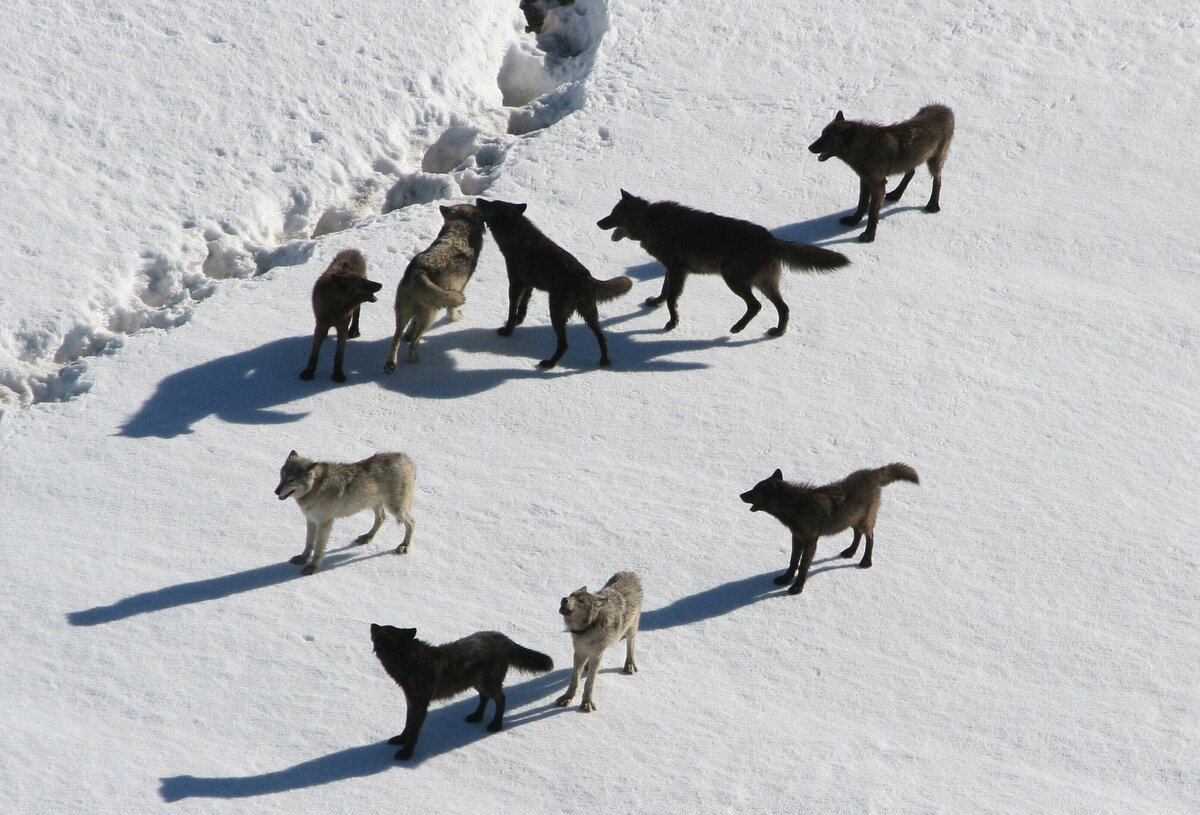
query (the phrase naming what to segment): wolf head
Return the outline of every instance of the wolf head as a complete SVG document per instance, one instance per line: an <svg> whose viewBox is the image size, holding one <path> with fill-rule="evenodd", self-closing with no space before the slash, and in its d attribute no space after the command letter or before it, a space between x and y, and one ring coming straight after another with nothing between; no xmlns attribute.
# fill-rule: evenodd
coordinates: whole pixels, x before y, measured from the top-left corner
<svg viewBox="0 0 1200 815"><path fill-rule="evenodd" d="M637 196L633 195L622 189L621 198L608 215L597 222L597 226L603 230L614 229L611 239L615 242L627 237L638 239L638 225L650 202Z"/></svg>
<svg viewBox="0 0 1200 815"><path fill-rule="evenodd" d="M606 598L589 593L586 586L561 599L559 612L563 617L568 629L575 631L582 631L594 622L605 602Z"/></svg>
<svg viewBox="0 0 1200 815"><path fill-rule="evenodd" d="M820 137L808 147L809 151L818 155L818 160L823 162L832 157L838 156L843 153L853 128L846 120L842 111L838 111L834 119L824 128Z"/></svg>
<svg viewBox="0 0 1200 815"><path fill-rule="evenodd" d="M377 302L375 294L382 289L382 284L354 274L336 272L325 281L338 295L339 301L348 303L351 307L366 302Z"/></svg>
<svg viewBox="0 0 1200 815"><path fill-rule="evenodd" d="M296 451L292 449L280 471L280 482L274 491L280 500L285 500L293 495L298 499L303 497L312 489L316 463L298 455Z"/></svg>
<svg viewBox="0 0 1200 815"><path fill-rule="evenodd" d="M416 628L399 628L388 625L380 625L372 623L370 629L373 646L376 653L389 652L414 640L416 635Z"/></svg>
<svg viewBox="0 0 1200 815"><path fill-rule="evenodd" d="M497 223L502 223L516 219L523 215L527 207L526 203L514 203L502 201L493 201L477 197L476 205L484 223L491 227Z"/></svg>
<svg viewBox="0 0 1200 815"><path fill-rule="evenodd" d="M443 205L439 208L445 223L458 222L463 222L474 228L482 228L482 216L478 207L468 204L457 204L455 205Z"/></svg>
<svg viewBox="0 0 1200 815"><path fill-rule="evenodd" d="M755 512L765 510L770 512L774 504L774 500L780 491L780 487L785 483L780 469L776 469L770 477L759 482L750 490L740 494L741 500L750 505L750 511Z"/></svg>

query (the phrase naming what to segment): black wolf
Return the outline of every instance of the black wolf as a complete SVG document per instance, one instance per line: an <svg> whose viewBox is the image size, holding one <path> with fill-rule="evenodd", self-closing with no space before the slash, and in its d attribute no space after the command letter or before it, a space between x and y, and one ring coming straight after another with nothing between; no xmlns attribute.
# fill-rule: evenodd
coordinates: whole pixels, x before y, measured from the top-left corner
<svg viewBox="0 0 1200 815"><path fill-rule="evenodd" d="M757 288L772 302L778 313L778 324L767 332L774 337L786 332L790 311L778 290L783 265L803 271L826 271L846 265L849 261L844 255L823 248L780 240L763 227L750 222L701 211L670 201L651 202L621 190L621 198L610 214L596 223L602 230L613 229L612 239L633 238L666 269L661 294L645 301L645 305L656 307L666 301L670 317L664 329L671 330L678 325L677 301L690 272L720 274L731 290L746 302L747 311L729 330L734 333L741 332L762 307L752 290Z"/></svg>
<svg viewBox="0 0 1200 815"><path fill-rule="evenodd" d="M601 350L600 365L611 365L606 341L598 320L597 303L614 299L628 292L632 286L631 278L620 276L603 281L593 278L588 270L574 256L547 237L524 215L526 204L480 199L476 203L505 260L509 282L509 309L507 322L497 333L507 337L525 318L529 299L534 288L548 291L551 322L557 338L557 346L552 356L539 362L540 367L553 368L567 350L566 326L571 314L578 312L596 337Z"/></svg>
<svg viewBox="0 0 1200 815"><path fill-rule="evenodd" d="M386 671L403 690L407 705L405 728L401 734L389 740L389 744L403 746L394 756L398 761L411 758L430 703L436 700L446 699L473 687L479 694L478 708L465 718L469 723L482 721L488 699L495 701L495 713L487 728L491 733L502 730L506 699L501 686L510 666L527 673L544 673L554 669L550 656L520 646L501 633L490 631L478 632L455 642L434 646L415 638L416 629L372 624L370 630L375 653Z"/></svg>
<svg viewBox="0 0 1200 815"><path fill-rule="evenodd" d="M359 314L361 303L377 301L375 295L383 285L366 279L365 259L356 249L341 250L315 284L312 293L312 305L315 318L315 326L312 347L306 368L300 374L300 379L309 380L314 377L321 345L328 335L330 328L336 329L336 348L332 380L344 383L343 363L346 339L359 337Z"/></svg>
<svg viewBox="0 0 1200 815"><path fill-rule="evenodd" d="M881 500L881 488L897 480L919 483L917 472L904 463L895 463L876 469L857 470L840 481L818 487L803 483L785 482L780 469L739 496L753 511L765 511L789 528L792 534L792 551L787 571L773 580L778 585L785 585L795 579L788 591L791 595L801 593L814 556L818 538L852 528L854 532L853 544L840 553L843 558L853 557L863 536L866 540L865 552L859 567L868 568L872 565L873 531Z"/></svg>
<svg viewBox="0 0 1200 815"><path fill-rule="evenodd" d="M859 239L867 243L874 240L883 199L898 201L913 177L917 166L925 162L933 178L932 192L924 211L931 213L940 212L941 173L954 132L954 117L950 108L939 104L922 107L913 118L896 124L886 125L846 120L841 110L824 129L821 135L809 148L810 152L818 154L820 162L836 156L847 164L860 176L860 192L858 205L855 213L840 220L845 225L854 226L869 212L868 226ZM886 176L905 173L898 186L884 196Z"/></svg>

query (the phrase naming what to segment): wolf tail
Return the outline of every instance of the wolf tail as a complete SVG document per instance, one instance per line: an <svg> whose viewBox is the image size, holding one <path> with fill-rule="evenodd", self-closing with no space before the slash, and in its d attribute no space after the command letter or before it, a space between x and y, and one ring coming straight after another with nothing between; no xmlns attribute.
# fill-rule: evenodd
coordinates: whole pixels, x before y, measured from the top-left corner
<svg viewBox="0 0 1200 815"><path fill-rule="evenodd" d="M420 297L430 305L436 308L456 308L465 304L465 298L462 293L440 287L436 284L424 273L419 273L417 277L417 282L421 290Z"/></svg>
<svg viewBox="0 0 1200 815"><path fill-rule="evenodd" d="M553 662L549 656L513 643L509 656L509 665L519 670L528 673L545 673L553 670Z"/></svg>
<svg viewBox="0 0 1200 815"><path fill-rule="evenodd" d="M791 268L803 271L827 271L847 265L849 261L847 257L838 252L819 247L801 243L777 240L776 252L778 258Z"/></svg>
<svg viewBox="0 0 1200 815"><path fill-rule="evenodd" d="M632 287L632 279L626 276L619 276L603 281L592 279L592 292L597 302L605 302L621 296L629 292Z"/></svg>
<svg viewBox="0 0 1200 815"><path fill-rule="evenodd" d="M892 463L876 470L881 476L881 485L886 485L898 480L904 480L915 484L919 484L918 474L913 468L906 464L902 463Z"/></svg>

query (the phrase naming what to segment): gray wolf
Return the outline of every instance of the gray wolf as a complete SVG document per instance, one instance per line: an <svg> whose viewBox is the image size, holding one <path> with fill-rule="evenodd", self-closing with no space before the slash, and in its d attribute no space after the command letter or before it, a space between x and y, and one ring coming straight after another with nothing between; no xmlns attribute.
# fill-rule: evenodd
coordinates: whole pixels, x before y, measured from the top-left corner
<svg viewBox="0 0 1200 815"><path fill-rule="evenodd" d="M529 299L534 288L548 292L551 322L557 339L557 346L552 356L539 362L542 368L554 368L567 349L566 326L571 315L578 312L595 335L601 351L600 366L611 364L606 340L599 323L597 303L614 299L630 291L633 281L625 275L598 281L574 256L547 237L524 215L526 204L480 199L476 202L487 226L504 256L509 282L509 310L507 322L497 333L508 337L525 318Z"/></svg>
<svg viewBox="0 0 1200 815"><path fill-rule="evenodd" d="M895 463L876 469L859 469L840 481L818 487L803 483L785 482L779 469L739 497L749 505L752 512L765 511L785 525L792 532L792 551L787 572L773 579L776 585L785 585L795 579L787 593L801 593L813 559L818 538L852 528L854 532L853 544L839 554L844 558L851 558L856 553L861 536L866 538L866 545L860 568L868 568L872 565L873 531L881 500L881 488L897 480L919 483L916 471L906 464Z"/></svg>
<svg viewBox="0 0 1200 815"><path fill-rule="evenodd" d="M309 380L314 377L321 345L328 335L330 328L336 328L336 348L332 380L344 383L343 363L346 339L359 337L359 314L361 303L376 302L375 294L382 288L382 284L367 280L365 260L357 250L341 250L315 284L312 294L312 305L316 323L311 351L306 368L300 374L300 379Z"/></svg>
<svg viewBox="0 0 1200 815"><path fill-rule="evenodd" d="M411 260L397 289L395 303L396 330L384 369L387 374L395 370L399 346L402 339L409 342L407 359L411 364L418 360L417 345L436 317L439 310L446 309L449 319L456 321L462 318L463 291L475 271L483 241L484 224L477 208L468 204L440 207L444 224L432 244Z"/></svg>
<svg viewBox="0 0 1200 815"><path fill-rule="evenodd" d="M672 201L651 202L621 190L621 198L609 215L596 223L602 230L613 229L612 240L617 241L625 237L635 240L665 268L662 293L643 302L653 308L667 302L669 317L665 330L673 330L678 324L677 302L689 273L720 274L729 288L746 302L747 311L729 330L734 333L742 331L762 307L752 290L757 289L771 301L778 313L778 324L767 332L772 336L781 336L787 329L789 310L778 289L783 266L804 271L826 271L846 265L849 261L844 255L824 248L780 240L761 225L690 208Z"/></svg>
<svg viewBox="0 0 1200 815"><path fill-rule="evenodd" d="M298 565L311 561L302 571L309 576L320 569L334 519L351 516L369 507L374 513L374 522L370 530L353 541L358 545L369 544L385 520L385 509L406 526L403 542L394 550L396 554L408 553L415 525L412 512L412 505L415 482L415 466L407 454L396 452L379 453L356 463L315 462L300 456L293 449L280 469L280 482L274 492L281 501L293 496L306 519L307 529L304 551L289 561Z"/></svg>
<svg viewBox="0 0 1200 815"><path fill-rule="evenodd" d="M520 0L519 6L525 17L527 24L524 31L540 34L545 24L548 12L554 8L572 5L576 0Z"/></svg>
<svg viewBox="0 0 1200 815"><path fill-rule="evenodd" d="M491 733L502 730L506 699L501 686L510 667L531 674L544 673L554 669L550 656L521 646L503 634L492 631L478 632L456 641L436 646L416 639L416 629L373 624L370 628L374 651L385 670L404 692L407 705L405 727L401 734L390 739L389 744L403 746L394 756L398 761L411 758L431 701L446 699L473 687L479 694L478 708L466 717L467 722L481 722L489 698L495 702L495 712L487 728Z"/></svg>
<svg viewBox="0 0 1200 815"><path fill-rule="evenodd" d="M860 242L874 241L883 199L899 201L920 163L925 163L933 178L932 192L924 211L931 213L940 212L941 173L953 137L954 117L951 108L938 104L924 106L909 120L889 125L847 120L840 110L809 149L822 162L832 157L840 158L858 174L860 182L859 202L854 213L839 220L847 226L857 225L869 213L867 229L860 235ZM890 193L884 194L886 177L900 173L904 175L898 186Z"/></svg>
<svg viewBox="0 0 1200 815"><path fill-rule="evenodd" d="M594 594L589 593L586 586L563 598L560 604L560 612L571 634L574 650L574 666L567 691L555 701L560 706L568 706L575 696L582 673L586 669L588 674L583 693L581 711L590 712L596 709L593 697L593 688L600 669L600 660L605 650L622 639L626 639L626 657L623 670L627 675L638 671L634 658L634 644L638 630L644 593L638 577L634 572L622 571L613 575L601 590Z"/></svg>

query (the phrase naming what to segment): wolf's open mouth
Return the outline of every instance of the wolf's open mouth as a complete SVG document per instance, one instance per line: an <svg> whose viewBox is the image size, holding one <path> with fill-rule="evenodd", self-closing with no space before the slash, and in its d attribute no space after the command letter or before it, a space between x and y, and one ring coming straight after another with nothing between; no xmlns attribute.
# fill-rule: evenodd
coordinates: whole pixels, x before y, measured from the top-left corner
<svg viewBox="0 0 1200 815"><path fill-rule="evenodd" d="M615 242L620 240L627 236L625 232L622 228L618 227L614 229L614 231L610 239Z"/></svg>

